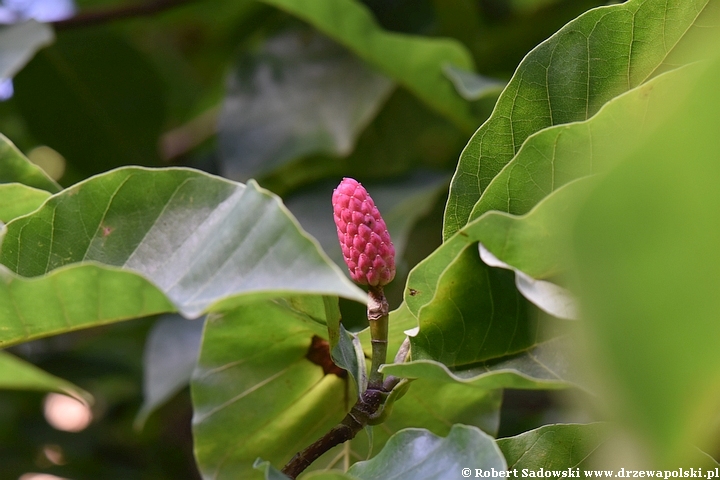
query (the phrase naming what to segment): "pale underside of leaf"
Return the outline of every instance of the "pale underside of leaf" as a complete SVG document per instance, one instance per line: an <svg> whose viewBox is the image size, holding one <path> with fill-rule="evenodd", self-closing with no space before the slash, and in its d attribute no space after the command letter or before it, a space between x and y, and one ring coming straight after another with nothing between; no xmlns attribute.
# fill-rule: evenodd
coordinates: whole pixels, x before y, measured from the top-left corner
<svg viewBox="0 0 720 480"><path fill-rule="evenodd" d="M457 382L482 389L511 388L541 389L550 388L564 388L577 377L571 371L571 361L567 354L568 337L560 337L539 343L526 351L508 358L460 369L451 369L441 363L430 360L418 360L402 364L388 364L381 369L384 373L406 378L425 378L448 382Z"/></svg>
<svg viewBox="0 0 720 480"><path fill-rule="evenodd" d="M153 170L128 167L89 179L51 198L38 211L10 223L2 251L2 262L23 276L39 276L66 264L91 261L122 267L144 275L159 287L186 317L196 317L214 304L219 308L230 308L238 295L274 296L302 292L338 295L363 301L365 297L320 250L315 241L302 231L278 199L252 182L247 187L202 173L186 169Z"/></svg>

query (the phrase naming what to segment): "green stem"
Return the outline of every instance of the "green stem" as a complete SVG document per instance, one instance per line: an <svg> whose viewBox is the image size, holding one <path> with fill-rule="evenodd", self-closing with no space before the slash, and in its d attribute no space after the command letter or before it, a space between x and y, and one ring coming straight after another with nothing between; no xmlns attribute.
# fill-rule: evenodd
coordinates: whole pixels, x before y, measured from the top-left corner
<svg viewBox="0 0 720 480"><path fill-rule="evenodd" d="M369 287L367 313L370 328L372 351L371 367L368 384L370 388L382 389L384 379L383 374L379 371L379 367L386 363L388 344L388 319L389 307L382 286Z"/></svg>

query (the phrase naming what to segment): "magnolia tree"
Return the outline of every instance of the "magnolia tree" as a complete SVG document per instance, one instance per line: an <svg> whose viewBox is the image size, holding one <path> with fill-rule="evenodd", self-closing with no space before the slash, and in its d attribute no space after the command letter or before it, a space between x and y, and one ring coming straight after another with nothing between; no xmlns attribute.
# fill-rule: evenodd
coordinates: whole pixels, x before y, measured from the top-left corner
<svg viewBox="0 0 720 480"><path fill-rule="evenodd" d="M138 426L189 381L195 461L204 479L457 479L510 471L505 476L581 476L581 470L660 470L665 479L691 471L709 479L717 471L720 340L720 173L719 6L711 0L636 0L590 9L529 51L506 84L475 74L471 47L457 40L391 32L380 26L366 7L354 0L267 0L261 3L304 21L306 40L298 44L296 30L283 31L265 44L263 53L240 64L252 74L232 74L218 129L223 174L235 179L253 176L287 200L249 180L241 183L190 168L119 167L62 188L3 137L0 155L0 217L4 223L0 257L0 347L10 347L46 337L135 318L163 315L147 339L145 397ZM416 114L393 105L413 101L461 136L464 145L448 185L441 174L408 185L411 168L396 169L404 153L392 145L432 145L430 129L406 138L398 128ZM497 438L503 389L573 391L577 423L550 422L515 436ZM64 392L91 402L91 394L22 360L20 348L0 352L0 387ZM440 192L448 192L442 214L442 242L407 272L412 228L419 217L442 213L432 207ZM301 98L316 109L269 114L270 104L256 101L272 75L265 58L273 57L295 81L271 90L276 99ZM3 73L9 78L53 35L46 25L27 23L9 27L24 39L22 54ZM338 59L328 70L349 75L331 84L303 69L302 62ZM16 77L21 98L22 80L52 63L41 53ZM287 186L326 179L313 192L291 197ZM352 174L369 186L377 178L377 205ZM135 162L131 151L113 150L119 164ZM72 148L60 137L54 146L72 161ZM295 66L282 63L300 53L310 55ZM436 6L445 14L464 2ZM378 140L385 128L398 133ZM51 116L27 124L58 121Z"/></svg>

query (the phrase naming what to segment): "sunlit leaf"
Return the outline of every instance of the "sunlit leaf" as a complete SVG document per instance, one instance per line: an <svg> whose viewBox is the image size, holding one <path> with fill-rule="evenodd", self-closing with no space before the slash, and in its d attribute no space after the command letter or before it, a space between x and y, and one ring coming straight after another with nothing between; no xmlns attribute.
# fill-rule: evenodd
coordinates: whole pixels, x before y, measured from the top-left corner
<svg viewBox="0 0 720 480"><path fill-rule="evenodd" d="M35 278L26 278L16 275L0 264L0 317L2 321L0 328L0 346L4 347L28 340L128 319L142 317L175 310L174 306L160 290L140 275L113 267L89 264L58 268L46 275Z"/></svg>
<svg viewBox="0 0 720 480"><path fill-rule="evenodd" d="M196 456L202 475L219 479L262 478L262 474L251 466L259 455L279 467L285 464L294 454L314 441L340 421L355 401L355 395L347 389L347 382L334 374L325 375L322 367L308 359L313 337L326 335L326 327L284 301L266 301L238 308L226 314L208 316L199 360L192 382L194 413L193 424ZM323 300L318 299L321 310Z"/></svg>
<svg viewBox="0 0 720 480"><path fill-rule="evenodd" d="M501 96L491 117L475 134L464 151L453 179L445 215L444 238L448 239L466 224L475 204L489 183L513 157L527 138L534 133L550 126L584 120L593 115L610 99L646 81L661 64L706 7L708 0L631 0L621 4L593 9L572 21L526 56Z"/></svg>
<svg viewBox="0 0 720 480"><path fill-rule="evenodd" d="M514 214L525 214L542 199L565 184L580 177L608 170L632 145L632 141L648 136L671 115L674 109L681 105L692 84L686 80L694 68L684 67L663 74L607 102L596 115L585 121L551 127L534 134L527 139L515 156L490 182L472 211L469 222L492 210L499 210Z"/></svg>
<svg viewBox="0 0 720 480"><path fill-rule="evenodd" d="M220 302L223 308L227 308L230 297L239 293L274 291L273 295L296 291L346 295L364 301L366 296L350 283L297 225L278 199L252 182L247 186L188 169L151 170L129 167L107 173L76 185L51 198L36 212L8 224L8 233L2 246L2 262L22 276L38 276L64 265L85 261L94 261L126 268L145 275L163 290L186 316L196 316L213 304Z"/></svg>
<svg viewBox="0 0 720 480"><path fill-rule="evenodd" d="M471 225L446 242L410 272L406 286L405 299L409 313L416 317L419 333L411 339L414 359L435 359L449 366L466 365L521 352L537 341L537 319L525 300L514 287L514 274L506 270L489 267L481 260L476 246L483 231Z"/></svg>
<svg viewBox="0 0 720 480"><path fill-rule="evenodd" d="M96 274L125 290L145 292L120 311L146 314L177 310L192 318L209 309L223 310L245 301L254 300L296 292L339 295L365 302L365 294L350 283L297 225L277 198L252 183L246 186L188 169L149 170L140 168L124 168L90 179L51 197L38 211L10 222L2 250L2 261L20 275L39 278L25 280L6 274L8 285L3 294L13 299L8 305L8 312L14 312L12 304L28 306L26 310L11 315L13 328L5 327L2 342L15 342L61 331L64 323L70 329L93 325L92 321L120 320L125 314L89 315L106 301L112 311L125 300L120 293L98 299L93 296L99 285L86 291L72 287L75 275L87 279ZM87 309L81 320L64 314L60 306L35 302L43 296L36 289L55 289L51 297L76 309ZM71 264L88 261L125 268L120 277L112 278L117 270ZM158 287L153 287L137 274L143 275ZM53 275L54 269L64 266L61 274ZM145 297L153 299L148 309Z"/></svg>

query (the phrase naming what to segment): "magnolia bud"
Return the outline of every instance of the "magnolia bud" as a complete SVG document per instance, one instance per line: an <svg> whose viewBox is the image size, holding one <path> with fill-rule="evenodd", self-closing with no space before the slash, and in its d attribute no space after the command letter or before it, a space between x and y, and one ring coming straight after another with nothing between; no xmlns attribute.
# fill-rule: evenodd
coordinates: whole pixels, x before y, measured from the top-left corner
<svg viewBox="0 0 720 480"><path fill-rule="evenodd" d="M337 188L333 191L332 201L335 221L339 240L345 261L348 267L351 278L358 283L373 286L383 286L390 282L395 276L395 250L390 238L386 225L372 199L362 185L352 178L344 178Z"/></svg>

